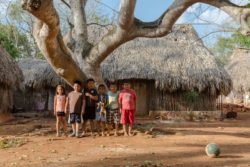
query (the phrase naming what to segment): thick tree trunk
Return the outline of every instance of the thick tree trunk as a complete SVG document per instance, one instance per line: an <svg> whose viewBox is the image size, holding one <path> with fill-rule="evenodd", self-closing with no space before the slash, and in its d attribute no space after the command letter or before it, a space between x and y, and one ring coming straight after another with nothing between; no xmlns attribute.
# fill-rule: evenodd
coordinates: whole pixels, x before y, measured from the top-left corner
<svg viewBox="0 0 250 167"><path fill-rule="evenodd" d="M172 29L172 27L178 18L185 12L187 8L198 2L205 3L216 7L226 12L241 24L240 32L247 35L250 35L250 30L247 22L250 15L250 9L236 5L228 0L175 0L171 6L156 20L152 22L144 22L134 17L134 11L136 4L136 0L121 0L121 4L117 26L110 31L98 42L94 45L89 43L88 39L86 18L85 11L85 6L88 0L70 0L68 5L71 10L73 20L73 24L72 28L68 34L68 40L65 40L66 46L62 38L59 25L59 17L53 5L53 0L22 0L22 4L23 8L35 16L39 20L35 23L34 34L36 41L40 49L49 63L57 73L60 76L71 85L76 80L84 81L86 79L90 77L95 79L99 83L104 83L101 74L100 65L102 61L121 45L137 37L147 37L152 38L166 36Z"/></svg>

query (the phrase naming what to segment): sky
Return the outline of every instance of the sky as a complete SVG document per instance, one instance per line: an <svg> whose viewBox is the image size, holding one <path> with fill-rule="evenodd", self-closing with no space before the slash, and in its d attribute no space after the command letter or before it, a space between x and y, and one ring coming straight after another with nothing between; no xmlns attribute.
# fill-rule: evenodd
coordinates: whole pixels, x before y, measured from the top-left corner
<svg viewBox="0 0 250 167"><path fill-rule="evenodd" d="M224 12L214 7L199 3L192 6L181 16L177 22L177 24L192 24L196 30L198 34L207 46L213 45L216 40L219 36L230 36L231 33L226 32L222 32L222 29L225 29L225 25L229 24L234 27L238 25L233 22L231 18ZM137 0L135 12L135 16L140 19L144 21L152 21L156 19L171 5L174 0ZM119 0L98 0L114 9L119 10ZM244 5L250 2L248 0L230 0L239 5ZM102 6L102 10L107 13L112 12L108 7ZM197 15L200 15L201 20L197 18ZM216 32L221 31L217 33L210 33L212 32ZM223 24L224 26L220 26Z"/></svg>
<svg viewBox="0 0 250 167"><path fill-rule="evenodd" d="M189 8L179 19L176 24L192 24L196 30L198 34L205 44L205 45L209 47L213 45L218 37L219 36L229 36L232 33L224 32L220 29L225 29L225 24L230 26L237 27L237 24L233 22L231 18L224 12L214 7L203 4L197 3ZM156 19L172 4L174 0L137 0L135 12L135 16L140 19L144 21L152 21ZM120 0L89 0L89 2L93 2L100 1L99 6L102 13L111 17L115 14L111 8L117 11L119 11ZM0 19L5 16L4 8L7 8L3 4L11 0L0 0ZM250 2L250 0L230 0L239 5L244 5ZM199 15L199 18L196 16ZM211 33L216 32L218 33Z"/></svg>

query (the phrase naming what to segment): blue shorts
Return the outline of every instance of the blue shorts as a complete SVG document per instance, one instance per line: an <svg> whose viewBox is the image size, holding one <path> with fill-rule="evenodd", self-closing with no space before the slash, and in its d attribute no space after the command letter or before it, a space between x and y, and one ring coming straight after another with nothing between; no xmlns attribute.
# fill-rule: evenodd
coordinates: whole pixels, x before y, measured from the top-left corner
<svg viewBox="0 0 250 167"><path fill-rule="evenodd" d="M70 113L69 118L69 122L70 124L79 123L79 124L82 123L82 119L81 116L82 118L81 114L77 113Z"/></svg>
<svg viewBox="0 0 250 167"><path fill-rule="evenodd" d="M101 113L100 112L96 112L95 116L96 114L96 121L106 122L106 120L105 116L101 115Z"/></svg>

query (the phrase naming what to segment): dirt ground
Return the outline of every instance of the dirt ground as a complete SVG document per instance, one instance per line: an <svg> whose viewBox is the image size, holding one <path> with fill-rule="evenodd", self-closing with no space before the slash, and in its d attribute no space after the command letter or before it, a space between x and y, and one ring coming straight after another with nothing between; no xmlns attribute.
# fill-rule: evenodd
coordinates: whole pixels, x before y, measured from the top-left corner
<svg viewBox="0 0 250 167"><path fill-rule="evenodd" d="M108 137L90 137L77 138L55 137L55 120L51 118L44 118L36 115L25 118L19 115L16 119L10 122L0 125L0 141L8 140L15 140L23 142L11 142L8 144L2 142L2 148L0 143L0 167L83 167L87 166L104 167L120 166L129 167L135 166L142 167L152 166L177 167L246 167L250 166L250 112L240 113L236 120L229 120L209 122L176 122L155 120L151 120L147 118L138 118L135 130L135 136L131 137L125 137L121 136L117 137L112 136ZM215 143L219 144L221 150L221 154L219 158L210 158L205 155L205 146L209 143ZM6 146L11 148L3 148Z"/></svg>

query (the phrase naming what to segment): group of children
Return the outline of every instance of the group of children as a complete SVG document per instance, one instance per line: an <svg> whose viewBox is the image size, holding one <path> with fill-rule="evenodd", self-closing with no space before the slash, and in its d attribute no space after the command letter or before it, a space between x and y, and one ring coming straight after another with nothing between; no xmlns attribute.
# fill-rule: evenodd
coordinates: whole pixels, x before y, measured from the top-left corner
<svg viewBox="0 0 250 167"><path fill-rule="evenodd" d="M88 121L90 123L90 127L91 135L94 135L95 128L99 136L100 135L105 136L105 129L107 129L107 136L109 136L111 129L115 128L114 136L118 136L118 133L120 122L123 126L124 136L132 136L132 130L134 122L135 113L136 109L136 94L134 90L132 90L129 81L124 81L123 85L123 89L119 92L115 83L111 83L107 92L106 86L101 83L96 91L94 79L91 78L86 81L86 88L82 92L82 86L80 81L75 81L73 87L74 90L67 95L66 97L64 88L62 85L58 85L56 89L56 94L54 100L54 114L57 120L56 125L57 136L60 136L59 132L61 123L63 126L65 135L67 136L67 123L66 118L68 118L68 123L72 124L72 132L69 137L82 137L86 135L86 125ZM82 134L79 133L80 125L82 125Z"/></svg>

